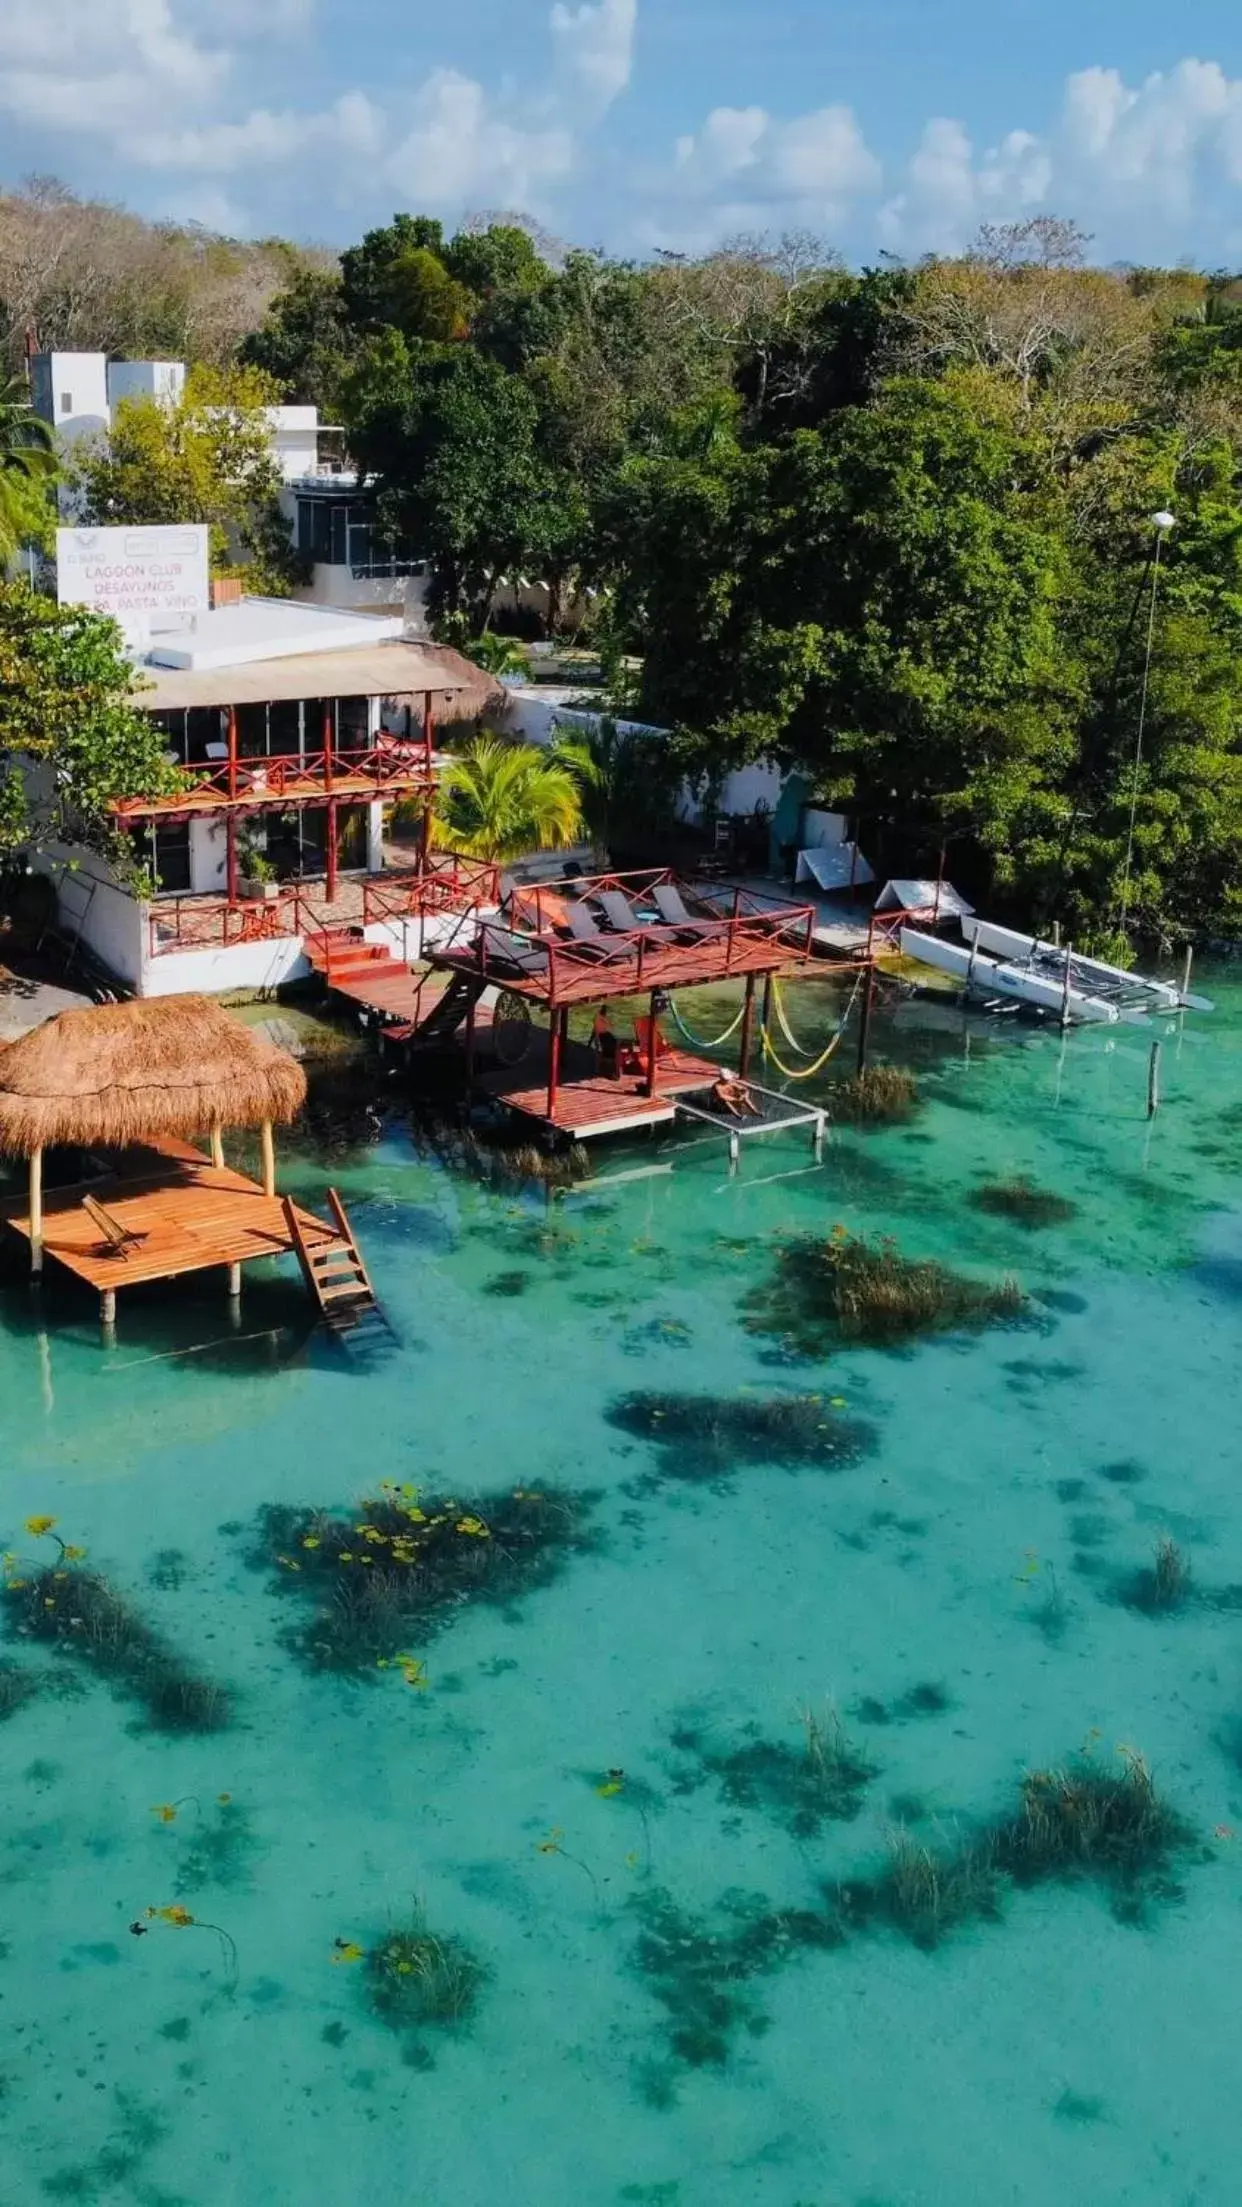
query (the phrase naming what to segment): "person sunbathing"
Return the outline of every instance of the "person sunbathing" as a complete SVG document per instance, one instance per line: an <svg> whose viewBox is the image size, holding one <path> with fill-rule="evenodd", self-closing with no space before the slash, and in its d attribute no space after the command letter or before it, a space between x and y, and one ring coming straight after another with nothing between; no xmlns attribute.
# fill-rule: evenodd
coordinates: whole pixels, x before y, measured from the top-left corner
<svg viewBox="0 0 1242 2207"><path fill-rule="evenodd" d="M756 1101L748 1084L738 1077L722 1074L712 1089L712 1096L727 1112L736 1117L754 1116L762 1118L763 1114L762 1106Z"/></svg>

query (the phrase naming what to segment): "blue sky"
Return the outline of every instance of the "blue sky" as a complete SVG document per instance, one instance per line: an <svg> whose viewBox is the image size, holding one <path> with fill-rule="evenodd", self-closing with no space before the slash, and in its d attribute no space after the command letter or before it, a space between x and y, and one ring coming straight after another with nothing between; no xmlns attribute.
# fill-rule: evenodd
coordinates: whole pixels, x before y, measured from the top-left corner
<svg viewBox="0 0 1242 2207"><path fill-rule="evenodd" d="M226 0L0 0L0 171L7 182L33 171L52 172L76 189L248 235L274 230L340 244L403 205L457 218L476 209L525 208L557 235L628 252L702 248L743 232L812 229L854 260L960 247L980 224L1049 210L1074 216L1094 233L1099 256L1242 264L1242 5L1203 0L1190 12L1142 0L644 0Z"/></svg>

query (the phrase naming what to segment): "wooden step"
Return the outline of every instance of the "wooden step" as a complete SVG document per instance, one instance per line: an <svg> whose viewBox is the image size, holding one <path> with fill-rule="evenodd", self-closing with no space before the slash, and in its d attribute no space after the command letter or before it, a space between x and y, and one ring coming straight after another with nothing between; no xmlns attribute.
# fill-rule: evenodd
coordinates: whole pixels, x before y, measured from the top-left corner
<svg viewBox="0 0 1242 2207"><path fill-rule="evenodd" d="M331 1240L310 1242L292 1201L286 1198L283 1207L292 1245L297 1253L307 1287L322 1315L347 1305L360 1312L370 1309L378 1312L380 1307L348 1217L335 1189L327 1190L327 1201L335 1232Z"/></svg>

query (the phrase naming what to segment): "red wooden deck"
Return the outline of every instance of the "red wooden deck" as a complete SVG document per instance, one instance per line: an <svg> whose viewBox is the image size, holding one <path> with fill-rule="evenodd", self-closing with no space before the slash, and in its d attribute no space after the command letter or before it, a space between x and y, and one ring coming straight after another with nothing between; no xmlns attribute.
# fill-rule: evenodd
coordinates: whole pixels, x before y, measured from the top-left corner
<svg viewBox="0 0 1242 2207"><path fill-rule="evenodd" d="M629 1074L610 1079L594 1069L561 1079L550 1118L546 1078L537 1086L530 1086L531 1059L512 1071L484 1075L475 1085L513 1110L577 1141L671 1121L676 1117L676 1096L704 1089L718 1079L719 1065L686 1052L670 1050L659 1061L656 1095L647 1096L643 1076ZM577 1044L569 1047L579 1062L591 1060L591 1054Z"/></svg>
<svg viewBox="0 0 1242 2207"><path fill-rule="evenodd" d="M523 973L506 966L503 956L488 954L486 930L479 949L428 948L427 955L437 966L486 978L491 984L550 1007L601 1002L663 990L705 987L732 979L770 974L806 960L805 940L794 940L768 920L721 921L711 934L696 942L673 939L676 931L647 928L635 937L617 936L604 956L583 946L539 937L525 937L534 950L546 950L547 964L540 972Z"/></svg>

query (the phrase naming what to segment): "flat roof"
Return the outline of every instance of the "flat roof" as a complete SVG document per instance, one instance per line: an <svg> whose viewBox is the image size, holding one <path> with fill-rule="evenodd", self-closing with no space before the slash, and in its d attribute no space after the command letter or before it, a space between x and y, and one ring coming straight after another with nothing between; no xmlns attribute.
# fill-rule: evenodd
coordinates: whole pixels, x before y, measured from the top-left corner
<svg viewBox="0 0 1242 2207"><path fill-rule="evenodd" d="M372 644L402 637L405 624L401 615L378 616L287 599L248 597L203 612L182 628L160 633L153 640L145 657L152 666L190 670L224 669L254 661Z"/></svg>
<svg viewBox="0 0 1242 2207"><path fill-rule="evenodd" d="M426 693L488 692L493 686L489 677L449 647L389 640L361 648L322 650L207 669L172 669L146 664L137 671L150 685L136 693L134 702L144 710L160 711L350 696L382 697Z"/></svg>

